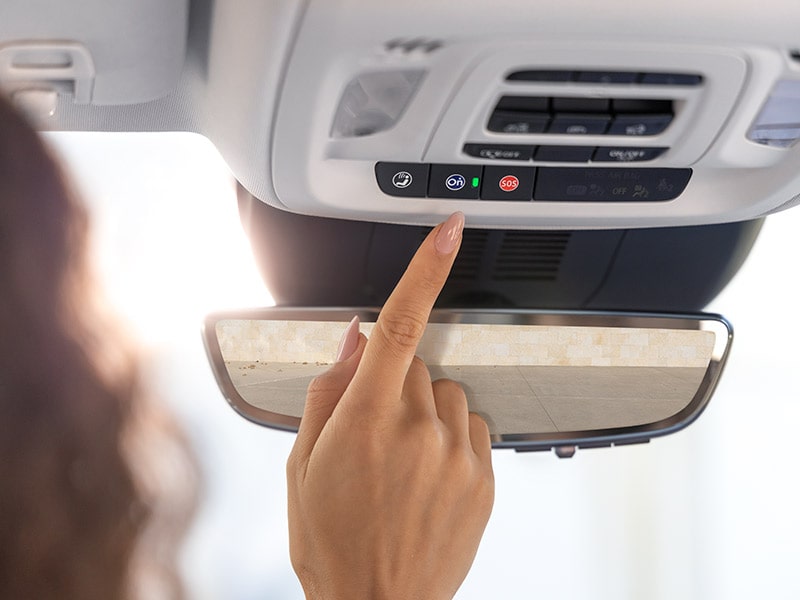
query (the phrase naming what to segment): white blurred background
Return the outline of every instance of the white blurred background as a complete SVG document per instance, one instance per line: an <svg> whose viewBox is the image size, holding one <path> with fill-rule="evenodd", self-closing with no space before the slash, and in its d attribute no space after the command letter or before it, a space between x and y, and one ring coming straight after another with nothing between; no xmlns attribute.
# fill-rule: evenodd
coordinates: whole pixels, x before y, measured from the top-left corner
<svg viewBox="0 0 800 600"><path fill-rule="evenodd" d="M800 259L800 212L799 208L769 218L749 259L734 280L707 310L724 314L736 329L733 352L719 387L704 415L686 431L641 446L581 451L571 460L559 460L552 454L495 451L496 499L494 511L475 564L456 598L663 599L705 599L800 598L800 440L799 323L794 312L800 301L796 260ZM205 474L201 510L188 537L181 566L192 598L242 600L303 598L288 561L284 466L294 436L254 426L235 414L220 395L206 360L198 332L203 315L217 309L269 305L272 301L260 279L238 220L234 183L222 159L207 140L191 134L68 134L47 135L69 168L94 215L97 259L108 293L141 342L156 393L170 403L191 438Z"/></svg>

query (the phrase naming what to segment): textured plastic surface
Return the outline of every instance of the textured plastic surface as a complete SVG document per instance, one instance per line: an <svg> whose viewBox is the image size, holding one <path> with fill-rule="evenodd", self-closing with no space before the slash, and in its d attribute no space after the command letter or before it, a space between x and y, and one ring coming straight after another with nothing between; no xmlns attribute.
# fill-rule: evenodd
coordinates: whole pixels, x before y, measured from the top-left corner
<svg viewBox="0 0 800 600"><path fill-rule="evenodd" d="M81 42L92 58L96 72L91 100L97 105L142 103L169 94L179 82L186 50L189 0L82 0L78 3L59 0L3 0L0 10L0 48L21 43L36 43L58 41Z"/></svg>

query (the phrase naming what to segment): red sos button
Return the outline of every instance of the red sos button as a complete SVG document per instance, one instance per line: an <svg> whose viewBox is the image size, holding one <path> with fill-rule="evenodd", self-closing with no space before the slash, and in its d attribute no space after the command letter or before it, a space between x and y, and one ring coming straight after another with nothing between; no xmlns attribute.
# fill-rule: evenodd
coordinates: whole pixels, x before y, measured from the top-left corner
<svg viewBox="0 0 800 600"><path fill-rule="evenodd" d="M510 175L506 175L500 179L499 184L500 189L505 192L511 192L517 189L519 185L519 180L516 176Z"/></svg>

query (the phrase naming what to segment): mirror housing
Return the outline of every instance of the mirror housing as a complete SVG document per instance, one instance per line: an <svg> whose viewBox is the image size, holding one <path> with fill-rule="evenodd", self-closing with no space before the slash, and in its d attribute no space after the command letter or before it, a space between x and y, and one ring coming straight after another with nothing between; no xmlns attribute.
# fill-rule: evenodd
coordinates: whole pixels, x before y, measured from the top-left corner
<svg viewBox="0 0 800 600"><path fill-rule="evenodd" d="M556 450L558 457L572 457L576 448L604 447L648 442L651 438L675 433L695 421L706 407L720 377L732 344L733 328L722 316L707 314L675 314L524 310L434 309L418 352L430 369L432 378L448 377L462 383L471 410L482 415L489 426L493 447L525 451ZM266 427L297 432L308 382L332 363L342 331L355 314L361 319L361 329L367 336L380 311L376 308L269 308L215 313L206 317L202 335L211 367L226 400L241 416Z"/></svg>

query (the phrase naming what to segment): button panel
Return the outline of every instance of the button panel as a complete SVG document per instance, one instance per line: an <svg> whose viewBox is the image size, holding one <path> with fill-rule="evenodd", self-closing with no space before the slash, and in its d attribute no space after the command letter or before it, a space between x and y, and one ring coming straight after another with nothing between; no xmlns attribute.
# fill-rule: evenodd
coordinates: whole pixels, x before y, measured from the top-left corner
<svg viewBox="0 0 800 600"><path fill-rule="evenodd" d="M390 196L500 201L593 202L661 202L677 198L687 186L692 174L692 169L654 168L545 167L514 165L474 165L380 162L375 165L376 179L381 190Z"/></svg>
<svg viewBox="0 0 800 600"><path fill-rule="evenodd" d="M674 117L672 100L642 98L628 99L616 99L574 96L570 97L549 97L514 95L505 95L500 98L491 115L487 127L489 131L507 134L537 134L541 133L575 135L653 136L662 133L671 123Z"/></svg>

